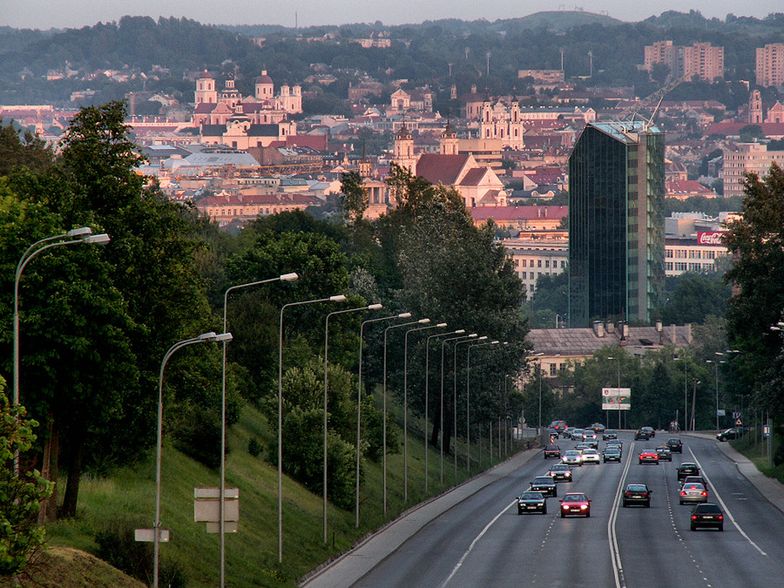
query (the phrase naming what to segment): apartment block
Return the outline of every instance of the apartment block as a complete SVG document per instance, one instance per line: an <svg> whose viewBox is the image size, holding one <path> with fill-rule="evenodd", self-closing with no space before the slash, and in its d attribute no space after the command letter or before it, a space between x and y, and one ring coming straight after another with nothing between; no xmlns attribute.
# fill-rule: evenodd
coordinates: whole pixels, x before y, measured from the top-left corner
<svg viewBox="0 0 784 588"><path fill-rule="evenodd" d="M784 167L784 151L776 151L768 150L767 144L757 143L739 143L723 150L723 165L722 176L724 183L724 197L743 196L744 174L749 173L755 173L761 177L768 174L771 164L776 162L780 167Z"/></svg>
<svg viewBox="0 0 784 588"><path fill-rule="evenodd" d="M677 46L670 40L657 42L644 48L644 69L650 72L654 65L661 63L668 66L673 77L691 80L695 75L704 80L709 81L724 77L724 48L713 46L709 43L695 43L690 46Z"/></svg>
<svg viewBox="0 0 784 588"><path fill-rule="evenodd" d="M763 87L768 87L773 86L777 87L784 86L784 43L775 43L773 44L767 44L763 47L756 49L756 85Z"/></svg>

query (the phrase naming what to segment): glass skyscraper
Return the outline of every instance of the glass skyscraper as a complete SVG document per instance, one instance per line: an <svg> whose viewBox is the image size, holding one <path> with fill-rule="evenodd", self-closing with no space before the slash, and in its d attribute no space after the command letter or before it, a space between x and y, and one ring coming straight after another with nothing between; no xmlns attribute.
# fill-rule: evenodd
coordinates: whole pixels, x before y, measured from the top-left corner
<svg viewBox="0 0 784 588"><path fill-rule="evenodd" d="M572 327L590 326L593 320L621 321L648 325L656 313L664 282L664 134L655 126L644 121L591 123L587 125L576 143L569 160L569 322Z"/></svg>

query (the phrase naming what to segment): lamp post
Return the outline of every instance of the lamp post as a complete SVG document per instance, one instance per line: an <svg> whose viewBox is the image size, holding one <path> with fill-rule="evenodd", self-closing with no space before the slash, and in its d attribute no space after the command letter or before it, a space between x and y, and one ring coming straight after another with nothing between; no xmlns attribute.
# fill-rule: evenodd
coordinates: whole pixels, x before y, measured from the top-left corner
<svg viewBox="0 0 784 588"><path fill-rule="evenodd" d="M404 434L403 438L404 446L404 504L408 502L408 463L407 440L407 416L408 412L407 393L407 359L408 335L413 332L442 328L446 327L448 323L442 322L434 325L406 330L404 337L404 400L403 404L404 412ZM427 447L425 447L425 455L427 452Z"/></svg>
<svg viewBox="0 0 784 588"><path fill-rule="evenodd" d="M688 431L688 402L687 391L688 381L687 370L688 364L685 357L682 359L684 367L684 427L683 432ZM677 357L673 361L681 361L681 358Z"/></svg>
<svg viewBox="0 0 784 588"><path fill-rule="evenodd" d="M222 372L221 421L220 481L220 517L219 521L220 547L220 584L221 588L225 585L225 480L226 430L226 400L227 368L227 356L228 340L223 341ZM295 282L299 277L297 273L287 273L274 278L239 284L227 288L224 294L223 317L223 329L224 333L228 332L227 315L227 306L229 293L236 290L279 281L284 282Z"/></svg>
<svg viewBox="0 0 784 588"><path fill-rule="evenodd" d="M229 333L217 334L213 332L202 333L197 337L180 341L171 346L164 356L161 365L159 377L156 456L155 514L153 526L154 537L153 572L153 587L158 588L159 582L159 557L161 526L160 516L161 506L161 479L162 445L163 397L163 381L165 367L169 359L176 351L190 345L207 342L229 342L233 336Z"/></svg>
<svg viewBox="0 0 784 588"><path fill-rule="evenodd" d="M719 364L727 363L722 360L706 360L706 363L710 363L714 365L715 369L715 412L716 432L719 433L719 385L718 372ZM715 352L715 356L722 356L725 354L721 352Z"/></svg>
<svg viewBox="0 0 784 588"><path fill-rule="evenodd" d="M616 360L617 370L617 389L620 390L620 357L607 356L607 360ZM621 417L620 402L618 408L618 428L621 429ZM620 392L617 393L620 394ZM609 426L609 421L608 424Z"/></svg>
<svg viewBox="0 0 784 588"><path fill-rule="evenodd" d="M387 514L387 446L386 441L387 437L386 433L387 429L387 350L388 332L392 329L419 324L428 324L430 321L429 317L417 320L390 326L385 329L384 334L383 373L383 423L382 427L383 449L383 468L383 511L385 518Z"/></svg>
<svg viewBox="0 0 784 588"><path fill-rule="evenodd" d="M480 336L472 341L464 341L455 343L453 351L453 364L455 367L453 382L453 436L455 440L454 463L454 479L456 484L457 478L457 467L458 463L456 442L457 438L457 347L463 343L473 344L478 342L487 340L488 336Z"/></svg>
<svg viewBox="0 0 784 588"><path fill-rule="evenodd" d="M442 333L431 335L426 338L425 398L425 414L424 441L425 459L424 463L425 475L425 495L428 495L429 485L428 442L427 440L428 434L427 430L429 421L429 350L430 340L435 338L458 334L465 334L465 329L459 329L446 333ZM443 381L443 361L442 363L442 383ZM443 394L443 385L442 392ZM443 360L443 352L442 357Z"/></svg>
<svg viewBox="0 0 784 588"><path fill-rule="evenodd" d="M411 313L405 312L391 316L366 320L361 323L360 332L359 365L357 403L357 424L356 447L355 499L355 527L359 528L359 510L360 488L360 456L361 434L361 416L362 394L362 371L363 349L363 334L365 325L371 323L397 319L411 318Z"/></svg>
<svg viewBox="0 0 784 588"><path fill-rule="evenodd" d="M19 286L23 271L28 263L39 254L49 249L60 246L79 244L107 244L111 238L105 233L93 235L91 227L82 227L70 230L63 234L52 236L36 241L25 250L16 267L14 287L13 336L13 405L16 406L20 403L19 384L20 376L19 333L20 329L19 314ZM18 464L14 467L18 468Z"/></svg>
<svg viewBox="0 0 784 588"><path fill-rule="evenodd" d="M498 340L494 340L489 342L480 344L472 345L468 346L466 366L467 370L466 387L466 467L470 475L470 363L471 351L476 348L500 344Z"/></svg>
<svg viewBox="0 0 784 588"><path fill-rule="evenodd" d="M328 494L327 490L328 478L328 354L329 332L329 321L332 316L343 314L365 311L373 311L382 309L383 305L379 303L375 303L369 305L332 312L327 314L325 321L324 373L323 417L323 543L327 544L327 524Z"/></svg>
<svg viewBox="0 0 784 588"><path fill-rule="evenodd" d="M441 433L440 456L440 482L443 486L444 460L444 351L446 343L453 341L459 341L467 339L478 338L478 333L471 333L471 334L450 338L442 341L441 354L441 371L440 394L440 429ZM456 364L453 363L453 368L456 372Z"/></svg>
<svg viewBox="0 0 784 588"><path fill-rule="evenodd" d="M537 436L541 436L542 420L542 376L541 359L537 363L537 368L539 379L539 386L538 409L538 415ZM544 352L538 352L534 354L533 353L532 357L540 357L544 356Z"/></svg>
<svg viewBox="0 0 784 588"><path fill-rule="evenodd" d="M277 485L277 507L278 529L278 561L282 563L283 551L283 530L282 507L282 481L283 473L282 462L283 458L282 413L283 408L282 397L283 355L283 338L284 312L286 308L327 302L342 302L346 301L346 296L341 294L328 297L284 304L281 308L279 322L279 349L278 382L278 420L277 443L278 476Z"/></svg>

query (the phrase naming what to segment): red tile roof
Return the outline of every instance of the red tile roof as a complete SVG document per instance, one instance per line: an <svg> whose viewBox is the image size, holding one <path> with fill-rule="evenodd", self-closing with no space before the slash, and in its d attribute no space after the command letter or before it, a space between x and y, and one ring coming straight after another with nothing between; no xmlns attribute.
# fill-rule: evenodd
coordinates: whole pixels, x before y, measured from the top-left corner
<svg viewBox="0 0 784 588"><path fill-rule="evenodd" d="M456 185L459 176L470 156L466 154L452 155L430 154L422 154L419 159L416 166L416 173L433 184Z"/></svg>
<svg viewBox="0 0 784 588"><path fill-rule="evenodd" d="M487 168L474 168L469 170L460 183L460 185L469 186L478 186L481 182L487 172Z"/></svg>
<svg viewBox="0 0 784 588"><path fill-rule="evenodd" d="M716 196L716 193L711 189L704 186L695 180L671 180L665 182L665 190L667 194L699 194L709 196Z"/></svg>

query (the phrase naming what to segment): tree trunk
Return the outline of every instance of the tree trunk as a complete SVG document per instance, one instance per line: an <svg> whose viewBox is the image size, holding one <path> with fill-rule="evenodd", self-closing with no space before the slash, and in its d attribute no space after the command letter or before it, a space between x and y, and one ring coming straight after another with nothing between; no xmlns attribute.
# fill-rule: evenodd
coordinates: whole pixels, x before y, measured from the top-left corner
<svg viewBox="0 0 784 588"><path fill-rule="evenodd" d="M430 439L430 445L434 447L439 447L440 421L440 404L432 414L432 431Z"/></svg>
<svg viewBox="0 0 784 588"><path fill-rule="evenodd" d="M53 413L50 411L47 418L47 434L42 457L41 472L43 478L50 481L57 481L59 472L58 466L59 444L59 435L57 427L55 426ZM57 521L57 487L55 483L53 491L50 497L41 503L38 516L38 524L43 525L47 522Z"/></svg>
<svg viewBox="0 0 784 588"><path fill-rule="evenodd" d="M80 438L74 440L74 445L72 445L68 467L68 474L66 488L62 508L60 513L63 518L75 517L76 511L80 479L82 468L83 444L83 440Z"/></svg>

